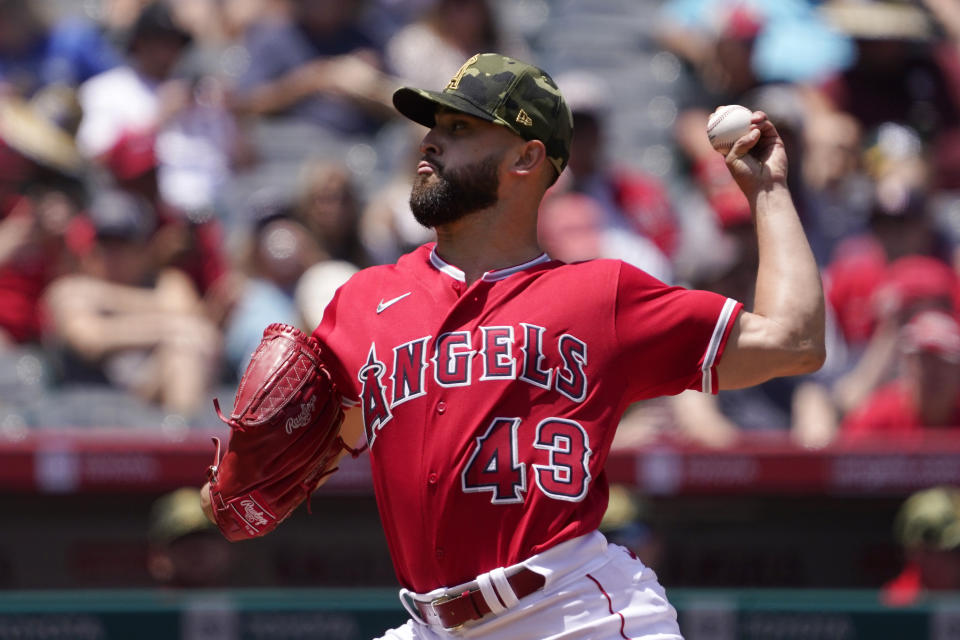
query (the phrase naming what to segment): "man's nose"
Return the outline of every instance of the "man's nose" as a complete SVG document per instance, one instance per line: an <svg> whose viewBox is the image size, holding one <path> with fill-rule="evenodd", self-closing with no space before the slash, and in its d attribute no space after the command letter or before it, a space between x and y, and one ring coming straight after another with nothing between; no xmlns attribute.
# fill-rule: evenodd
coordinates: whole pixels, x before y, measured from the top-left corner
<svg viewBox="0 0 960 640"><path fill-rule="evenodd" d="M431 129L424 137L421 142L419 148L420 153L424 155L440 155L440 148L435 139L434 131Z"/></svg>

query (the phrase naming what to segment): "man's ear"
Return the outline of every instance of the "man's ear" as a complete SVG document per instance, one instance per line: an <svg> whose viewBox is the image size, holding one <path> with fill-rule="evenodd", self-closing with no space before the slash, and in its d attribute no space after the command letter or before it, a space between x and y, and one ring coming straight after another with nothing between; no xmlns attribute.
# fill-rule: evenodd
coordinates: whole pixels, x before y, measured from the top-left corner
<svg viewBox="0 0 960 640"><path fill-rule="evenodd" d="M511 168L511 172L521 175L528 175L538 172L542 166L546 163L546 151L543 142L535 140L525 142L521 148Z"/></svg>

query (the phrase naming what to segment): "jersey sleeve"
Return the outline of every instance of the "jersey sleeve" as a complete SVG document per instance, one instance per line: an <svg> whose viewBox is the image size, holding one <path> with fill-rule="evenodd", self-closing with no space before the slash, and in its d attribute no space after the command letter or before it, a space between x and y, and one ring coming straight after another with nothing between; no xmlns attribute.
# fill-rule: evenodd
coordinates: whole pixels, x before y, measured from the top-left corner
<svg viewBox="0 0 960 640"><path fill-rule="evenodd" d="M331 301L324 310L321 322L312 334L322 345L328 366L335 384L342 394L344 408L351 408L359 404L359 395L358 382L348 374L346 364L349 360L349 350L354 343L356 330L351 331L351 323L349 319L349 307L344 301L344 292L346 285L337 290Z"/></svg>
<svg viewBox="0 0 960 640"><path fill-rule="evenodd" d="M741 303L716 293L667 285L638 269L626 264L621 264L617 281L616 306L614 313L614 331L618 352L615 369L628 382L628 395L632 401L664 395L673 395L689 389L712 393L718 392L717 366L737 316L742 308Z"/></svg>

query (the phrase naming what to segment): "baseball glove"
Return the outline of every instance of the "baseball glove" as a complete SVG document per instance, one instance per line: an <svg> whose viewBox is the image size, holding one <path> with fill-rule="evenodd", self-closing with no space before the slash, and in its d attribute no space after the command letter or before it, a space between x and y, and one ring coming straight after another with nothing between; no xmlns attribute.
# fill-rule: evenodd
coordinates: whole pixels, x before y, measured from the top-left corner
<svg viewBox="0 0 960 640"><path fill-rule="evenodd" d="M339 434L343 418L339 394L324 363L320 347L316 340L292 326L277 323L268 326L241 379L230 418L224 417L215 398L214 405L219 417L232 428L226 452L220 461L220 440L213 438L216 448L214 463L208 470L210 493L216 524L227 539L233 541L262 536L276 527L316 488L321 478L335 471L334 463L343 449L360 454L345 444Z"/></svg>

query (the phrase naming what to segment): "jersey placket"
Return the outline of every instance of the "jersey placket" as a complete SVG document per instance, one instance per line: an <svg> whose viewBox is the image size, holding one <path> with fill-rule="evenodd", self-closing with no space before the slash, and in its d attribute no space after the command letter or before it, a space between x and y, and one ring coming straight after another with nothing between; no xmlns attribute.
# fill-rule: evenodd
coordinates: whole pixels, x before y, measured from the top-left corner
<svg viewBox="0 0 960 640"><path fill-rule="evenodd" d="M474 365L477 350L472 338L482 317L483 303L495 282L479 280L468 286L465 282L451 277L448 286L457 298L448 309L434 332L436 346L446 336L465 335L468 341L470 355L466 362L466 380L445 385L440 380L440 373L435 378L436 390L427 419L425 438L430 438L434 445L425 449L420 479L423 531L431 538L424 541L438 565L442 565L449 551L446 547L444 514L450 512L445 501L450 499L451 492L459 492L459 473L452 463L452 458L461 452L453 452L453 443L462 435L453 431L468 427L457 423L455 402L454 398L460 387L468 387L475 381L476 373Z"/></svg>

